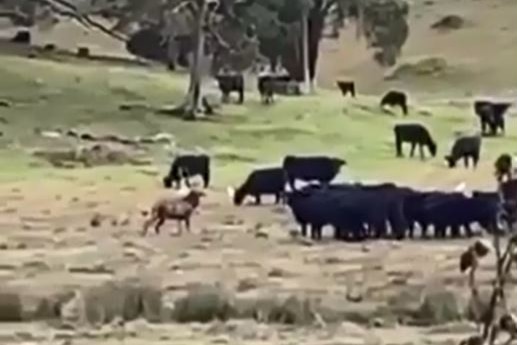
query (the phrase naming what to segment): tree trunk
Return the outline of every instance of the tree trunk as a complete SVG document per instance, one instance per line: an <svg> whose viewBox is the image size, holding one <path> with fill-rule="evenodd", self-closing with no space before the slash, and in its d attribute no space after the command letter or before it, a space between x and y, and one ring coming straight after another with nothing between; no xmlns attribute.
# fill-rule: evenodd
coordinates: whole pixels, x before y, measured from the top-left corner
<svg viewBox="0 0 517 345"><path fill-rule="evenodd" d="M328 13L324 13L325 10L318 8L313 8L309 16L308 27L309 40L308 38L309 46L308 48L309 52L309 67L311 82L316 76L317 63L319 55L319 48L322 37L324 25L325 18Z"/></svg>
<svg viewBox="0 0 517 345"><path fill-rule="evenodd" d="M320 8L312 8L309 14L307 23L308 39L308 63L309 77L312 84L313 84L316 73L317 62L319 54L319 47L322 37L325 17L326 15L325 10ZM285 49L282 53L284 64L286 68L292 77L299 82L305 82L305 70L303 58L304 54L304 39L303 34L293 43L295 47L294 49L288 46ZM296 51L300 51L303 53L298 55Z"/></svg>
<svg viewBox="0 0 517 345"><path fill-rule="evenodd" d="M201 62L204 51L205 37L204 28L204 21L207 11L206 0L197 0L198 9L196 21L196 27L194 35L195 48L193 52L192 62L190 65L190 79L189 86L184 105L184 118L190 120L195 120L199 109L200 109L201 93Z"/></svg>
<svg viewBox="0 0 517 345"><path fill-rule="evenodd" d="M313 92L312 79L310 75L309 64L309 37L308 18L308 14L305 10L302 17L302 48L303 72L305 88L305 93L308 94Z"/></svg>

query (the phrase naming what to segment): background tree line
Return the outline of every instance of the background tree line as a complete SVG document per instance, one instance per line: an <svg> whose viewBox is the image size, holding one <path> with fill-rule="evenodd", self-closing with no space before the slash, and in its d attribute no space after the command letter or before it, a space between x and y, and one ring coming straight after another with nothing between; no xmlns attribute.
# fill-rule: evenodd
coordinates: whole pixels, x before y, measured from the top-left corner
<svg viewBox="0 0 517 345"><path fill-rule="evenodd" d="M274 69L281 63L296 81L304 80L303 42L305 33L308 50L308 74L311 80L315 78L320 43L325 36L338 37L340 28L346 25L355 24L358 38L363 37L372 51L372 57L382 66L394 66L409 33L407 19L409 8L405 0L144 0L0 0L0 17L9 18L13 25L29 27L34 26L52 27L63 17L72 18L87 27L95 27L119 40L125 41L129 52L138 56L168 64L172 70L179 66L190 69L191 83L184 103L181 107L189 117L194 117L199 104L201 79L200 70L200 60L207 57L211 64L211 70L214 74L224 65L238 71L244 71L259 61L267 63ZM304 22L308 26L306 31L302 30Z"/></svg>

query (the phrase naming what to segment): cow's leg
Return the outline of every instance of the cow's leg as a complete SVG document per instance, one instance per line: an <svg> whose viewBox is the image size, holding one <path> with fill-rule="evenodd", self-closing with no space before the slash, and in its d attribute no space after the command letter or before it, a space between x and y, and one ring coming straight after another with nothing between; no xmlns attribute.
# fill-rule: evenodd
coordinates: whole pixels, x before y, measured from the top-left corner
<svg viewBox="0 0 517 345"><path fill-rule="evenodd" d="M469 163L469 156L465 155L463 158L464 163L464 167L468 169Z"/></svg>
<svg viewBox="0 0 517 345"><path fill-rule="evenodd" d="M243 104L244 100L244 90L245 89L241 88L239 90L239 104Z"/></svg>
<svg viewBox="0 0 517 345"><path fill-rule="evenodd" d="M479 161L479 155L477 154L473 156L473 167L474 169L477 168L477 165Z"/></svg>
<svg viewBox="0 0 517 345"><path fill-rule="evenodd" d="M396 156L399 157L403 157L402 146L403 145L402 141L397 139L396 142Z"/></svg>
<svg viewBox="0 0 517 345"><path fill-rule="evenodd" d="M255 203L256 205L260 205L261 203L261 198L260 194L256 194L254 195L255 199Z"/></svg>
<svg viewBox="0 0 517 345"><path fill-rule="evenodd" d="M160 217L159 219L158 217L158 221L155 226L155 233L158 235L160 233L160 229L163 224L165 223L165 219L164 217Z"/></svg>
<svg viewBox="0 0 517 345"><path fill-rule="evenodd" d="M307 224L301 224L301 235L304 237L308 236L307 235Z"/></svg>
<svg viewBox="0 0 517 345"><path fill-rule="evenodd" d="M422 144L420 144L418 145L419 149L420 159L423 160L425 159L424 150L424 148Z"/></svg>
<svg viewBox="0 0 517 345"><path fill-rule="evenodd" d="M452 225L451 228L451 237L456 238L460 237L460 230L458 225Z"/></svg>
<svg viewBox="0 0 517 345"><path fill-rule="evenodd" d="M469 237L469 238L473 236L472 230L469 223L465 223L467 224L464 224L465 232L466 232L466 236Z"/></svg>
<svg viewBox="0 0 517 345"><path fill-rule="evenodd" d="M414 157L414 152L416 147L416 143L415 142L411 142L410 156L411 158Z"/></svg>

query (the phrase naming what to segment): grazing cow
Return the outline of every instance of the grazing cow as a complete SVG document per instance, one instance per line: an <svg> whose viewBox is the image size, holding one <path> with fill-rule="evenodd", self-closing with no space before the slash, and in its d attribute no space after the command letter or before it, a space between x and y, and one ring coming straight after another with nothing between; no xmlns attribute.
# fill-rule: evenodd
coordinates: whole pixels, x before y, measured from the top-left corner
<svg viewBox="0 0 517 345"><path fill-rule="evenodd" d="M343 96L348 96L346 95L350 93L350 95L354 98L356 97L356 93L355 84L353 81L344 81L338 80L336 83L341 92Z"/></svg>
<svg viewBox="0 0 517 345"><path fill-rule="evenodd" d="M190 219L194 211L199 205L201 198L205 196L205 193L201 191L191 190L186 196L180 197L165 197L158 200L154 203L151 209L150 216L144 223L142 236L146 235L149 227L155 224L155 233L159 235L160 229L167 219L177 220L179 233L180 235L182 231L181 224L184 221L187 231L190 231Z"/></svg>
<svg viewBox="0 0 517 345"><path fill-rule="evenodd" d="M345 160L338 158L323 156L295 156L287 155L283 161L283 168L285 172L287 181L290 187L294 190L295 188L294 184L296 179L307 181L317 180L318 182L327 184L333 180L339 172L342 166L346 164Z"/></svg>
<svg viewBox="0 0 517 345"><path fill-rule="evenodd" d="M311 227L311 236L316 239L320 239L322 226L330 225L335 229L335 239L346 240L350 239L363 240L367 235L384 238L387 234L386 224L390 225L392 236L399 239L403 238L406 227L403 211L402 196L396 188L389 186L368 186L364 188L360 185L342 185L314 186L307 187L287 194L287 202L297 222L302 227L302 235L306 236L307 226Z"/></svg>
<svg viewBox="0 0 517 345"><path fill-rule="evenodd" d="M403 157L402 147L403 143L408 141L411 145L410 157L413 157L415 148L418 144L421 159L424 159L424 152L423 147L426 146L433 157L435 157L437 152L437 146L430 133L424 125L416 123L409 124L397 124L394 126L394 130L396 146L396 151L397 157Z"/></svg>
<svg viewBox="0 0 517 345"><path fill-rule="evenodd" d="M499 129L504 135L505 129L505 120L504 116L506 112L512 104L508 102L474 101L474 110L476 114L479 118L481 123L481 130L483 135L487 135L496 136Z"/></svg>
<svg viewBox="0 0 517 345"><path fill-rule="evenodd" d="M451 232L453 237L459 236L459 229L462 225L464 227L468 236L473 235L469 226L473 223L477 223L489 231L498 229L497 221L498 209L498 203L493 200L484 198L468 198L464 196L462 197L451 197L444 202L438 203L432 206L427 209L429 222L435 227L435 237L445 237L447 227L451 227Z"/></svg>
<svg viewBox="0 0 517 345"><path fill-rule="evenodd" d="M409 226L409 236L413 238L414 225L419 224L422 233L422 237L426 238L428 229L431 224L434 228L434 234L436 238L445 237L447 229L450 227L453 236L458 236L460 227L464 226L467 235L471 235L470 223L476 220L465 219L469 211L469 206L462 205L460 201L467 199L462 193L452 193L433 191L435 192L417 192L407 198L404 205L405 207L404 211L407 217Z"/></svg>
<svg viewBox="0 0 517 345"><path fill-rule="evenodd" d="M241 205L244 199L248 195L253 196L257 205L261 203L261 195L267 194L271 194L275 196L275 203L281 202L283 198L285 181L283 168L265 168L261 169L253 170L242 185L236 190L233 196L233 201L235 205Z"/></svg>
<svg viewBox="0 0 517 345"><path fill-rule="evenodd" d="M513 160L511 155L504 153L506 154L501 154L496 160L494 164L495 172L496 178L497 176L498 181L503 181L506 176L506 180L510 180L512 177L512 166Z"/></svg>
<svg viewBox="0 0 517 345"><path fill-rule="evenodd" d="M445 156L445 160L447 161L450 168L454 168L456 164L459 159L463 158L465 168L468 168L469 162L469 157L473 162L473 167L476 168L478 162L480 157L481 145L482 141L480 135L474 135L472 136L465 136L457 138L454 143L451 150L450 154Z"/></svg>
<svg viewBox="0 0 517 345"><path fill-rule="evenodd" d="M220 89L222 93L222 102L228 102L229 96L231 92L236 92L239 94L239 98L238 103L241 104L244 102L244 78L242 74L231 75L223 74L221 75L217 75L215 78L217 81Z"/></svg>
<svg viewBox="0 0 517 345"><path fill-rule="evenodd" d="M190 183L189 178L195 175L201 175L206 189L209 185L210 179L210 157L204 154L195 155L191 154L192 155L183 155L176 157L171 165L169 173L163 178L163 183L165 188L171 188L174 183L177 190L179 189L181 181L183 178L187 186L190 187Z"/></svg>
<svg viewBox="0 0 517 345"><path fill-rule="evenodd" d="M381 108L384 108L386 105L391 107L395 106L399 106L402 110L404 115L408 115L408 101L407 96L404 92L392 90L389 90L382 98L380 104Z"/></svg>

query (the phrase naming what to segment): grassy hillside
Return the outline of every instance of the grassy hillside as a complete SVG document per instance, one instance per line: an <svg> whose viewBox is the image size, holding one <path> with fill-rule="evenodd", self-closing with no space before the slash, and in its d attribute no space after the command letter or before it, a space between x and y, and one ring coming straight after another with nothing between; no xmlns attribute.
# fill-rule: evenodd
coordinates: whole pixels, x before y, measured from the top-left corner
<svg viewBox="0 0 517 345"><path fill-rule="evenodd" d="M359 92L369 94L379 94L391 87L405 88L422 97L462 97L478 94L505 95L517 96L517 72L515 61L517 50L517 22L514 17L517 12L517 3L512 0L455 0L412 0L409 19L410 35L405 45L399 63L403 65L431 57L437 58L446 63L446 67L434 74L426 75L410 72L393 81L386 81L383 77L388 71L379 67L371 58L372 52L366 49L364 40L356 40L354 24L344 29L339 40L326 40L322 42L318 67L318 82L321 88L334 89L336 78L351 78L357 81ZM62 48L75 51L78 46L88 46L95 54L128 55L123 44L97 31L88 31L72 21L65 21L50 31L40 31L33 29L34 42L38 44L54 43ZM462 17L465 23L459 30L439 31L431 29L431 25L448 15L457 15ZM15 31L3 28L0 22L0 36L11 36Z"/></svg>
<svg viewBox="0 0 517 345"><path fill-rule="evenodd" d="M322 47L322 59L319 65L319 83L324 86L333 87L336 77L350 77L356 80L363 92L378 93L391 86L403 87L412 91L436 96L436 93L460 95L481 93L497 95L510 91L514 96L517 92L517 69L514 61L517 53L517 22L515 18L517 3L511 0L480 1L472 0L459 0L455 1L441 0L411 0L410 25L410 35L404 47L400 62L402 64L430 56L442 58L448 66L440 73L428 76L412 75L390 82L383 81L384 71L373 62L370 51L366 50L364 41L356 41L355 36L355 29L352 25L344 31L342 36L338 41L326 40ZM431 29L431 25L447 15L459 15L465 20L464 26L458 30L440 31Z"/></svg>
<svg viewBox="0 0 517 345"><path fill-rule="evenodd" d="M0 109L0 116L8 122L2 125L2 174L5 178L38 177L38 169L46 169L40 163L37 169L25 149L57 145L52 139L41 139L34 134L34 127L49 129L57 127L87 129L98 134L149 135L164 131L174 134L179 147L189 150L199 147L213 154L218 168L215 179L217 185L233 183L242 178L251 166L266 164L278 164L285 154L325 153L345 157L349 164L348 174L358 178L391 179L417 184L450 186L464 180L477 185L488 186L492 185L491 166L493 158L503 151L511 151L511 144L516 139L514 118L508 128L508 134L505 138L487 139L484 146L483 161L479 170L466 172L462 169L446 170L443 159L457 130L474 130L478 127L469 102L450 102L446 101L422 102L415 98L411 99L410 117L404 118L397 112L396 116L381 112L374 97L361 97L356 100L344 99L335 92L320 91L317 95L300 98L281 98L271 107L261 105L256 94L250 93L244 106L225 105L212 120L192 123L142 110L122 111L117 106L129 102L140 102L157 107L180 100L186 85L185 80L159 70L113 67L91 64L58 63L9 57L0 57L0 99L9 100L13 106ZM439 144L439 154L435 159L425 162L395 158L392 127L397 121L419 121L428 125ZM167 151L156 146L151 152L157 166L164 169L169 160Z"/></svg>

